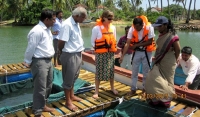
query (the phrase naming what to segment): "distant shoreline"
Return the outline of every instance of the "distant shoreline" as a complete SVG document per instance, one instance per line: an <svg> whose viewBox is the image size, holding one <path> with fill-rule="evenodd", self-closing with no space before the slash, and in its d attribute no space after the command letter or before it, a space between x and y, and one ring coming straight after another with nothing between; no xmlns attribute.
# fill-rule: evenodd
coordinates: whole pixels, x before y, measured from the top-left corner
<svg viewBox="0 0 200 117"><path fill-rule="evenodd" d="M200 20L190 20L189 24L186 24L185 21L181 21L175 24L174 23L175 29L184 30L192 29L193 31L193 29L196 30L200 30ZM8 26L6 25L10 26L8 25L17 26L34 26L34 24L16 24L12 23L15 21L11 20L7 20L9 21L4 21L0 22L0 26ZM132 21L114 21L111 23L117 27L120 26L120 27L124 27L128 25L131 26L132 26ZM87 22L85 23L80 23L80 26L83 27L91 27L95 26L95 22Z"/></svg>

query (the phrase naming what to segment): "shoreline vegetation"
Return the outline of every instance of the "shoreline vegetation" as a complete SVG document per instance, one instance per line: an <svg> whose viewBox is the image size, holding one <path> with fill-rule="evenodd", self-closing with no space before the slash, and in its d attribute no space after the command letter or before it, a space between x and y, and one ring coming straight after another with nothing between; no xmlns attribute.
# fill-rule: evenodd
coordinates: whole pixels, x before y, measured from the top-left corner
<svg viewBox="0 0 200 117"><path fill-rule="evenodd" d="M176 29L181 30L189 30L187 29L196 30L200 30L200 20L190 20L190 21L187 25L184 20L182 21L174 22L174 25ZM5 20L7 21L2 21L0 22L0 26L12 26L10 25L15 26L34 26L34 24L22 24L14 23L14 20ZM123 27L124 25L124 27L128 25L130 26L132 25L132 21L125 21L119 20L117 21L113 21L112 25L113 23L113 25ZM90 22L82 23L79 25L82 27L91 27L95 26L95 22L93 21Z"/></svg>

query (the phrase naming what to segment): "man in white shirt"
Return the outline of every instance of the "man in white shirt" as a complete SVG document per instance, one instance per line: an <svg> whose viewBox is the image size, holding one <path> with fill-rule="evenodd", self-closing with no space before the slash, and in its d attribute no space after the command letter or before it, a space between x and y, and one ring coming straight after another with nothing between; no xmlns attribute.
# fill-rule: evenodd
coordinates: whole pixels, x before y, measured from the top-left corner
<svg viewBox="0 0 200 117"><path fill-rule="evenodd" d="M179 62L179 66L181 66L183 71L186 76L187 74L187 77L185 81L185 84L184 85L180 85L180 88L184 89L182 90L186 90L190 89L194 90L198 89L198 88L200 85L200 63L198 58L192 54L192 48L187 46L186 46L181 50L181 54L178 60Z"/></svg>
<svg viewBox="0 0 200 117"><path fill-rule="evenodd" d="M58 55L58 43L60 28L61 28L62 18L63 14L61 10L60 10L56 12L56 21L53 26L52 28L53 40L53 44L55 52L54 57L54 65L56 68L58 64L57 61L58 57L57 59Z"/></svg>
<svg viewBox="0 0 200 117"><path fill-rule="evenodd" d="M46 102L51 92L52 87L53 75L53 68L51 60L55 52L53 46L52 41L53 39L50 28L53 24L55 21L56 16L52 14L54 12L48 9L46 9L41 12L40 20L38 24L31 29L27 37L28 39L28 45L25 54L24 61L24 65L31 68L31 70L33 77L34 84L33 99L33 107L32 109L35 116L36 117L43 117L41 112L51 112L55 110L46 106Z"/></svg>
<svg viewBox="0 0 200 117"><path fill-rule="evenodd" d="M81 53L84 49L84 43L82 37L81 30L79 24L80 23L81 23L85 20L87 16L87 12L85 8L81 7L78 7L72 11L72 16L71 16L65 20L62 24L59 35L59 39L58 43L59 55L61 52L60 59L62 65L62 69L63 83L62 85L64 89L66 101L65 104L66 107L72 111L76 111L78 108L71 102L74 101L79 101L83 100L74 95L74 91L73 90L74 84L79 75L80 70L82 61L82 55Z"/></svg>

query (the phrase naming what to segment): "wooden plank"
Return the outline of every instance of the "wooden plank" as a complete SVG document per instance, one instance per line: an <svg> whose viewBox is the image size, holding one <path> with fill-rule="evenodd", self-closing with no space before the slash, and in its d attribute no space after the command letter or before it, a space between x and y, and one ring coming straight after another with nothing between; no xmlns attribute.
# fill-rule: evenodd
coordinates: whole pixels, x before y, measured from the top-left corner
<svg viewBox="0 0 200 117"><path fill-rule="evenodd" d="M12 70L15 71L17 69L11 64L6 65Z"/></svg>
<svg viewBox="0 0 200 117"><path fill-rule="evenodd" d="M13 66L19 70L23 69L21 68L23 67L18 66L17 64L13 64Z"/></svg>
<svg viewBox="0 0 200 117"><path fill-rule="evenodd" d="M186 107L186 105L182 103L179 104L172 109L172 111L177 112Z"/></svg>
<svg viewBox="0 0 200 117"><path fill-rule="evenodd" d="M34 113L33 115L32 110L31 108L27 108L23 110L25 111L24 112L30 117L34 117Z"/></svg>
<svg viewBox="0 0 200 117"><path fill-rule="evenodd" d="M101 103L104 102L105 103L109 101L105 99L104 99L100 97L97 99L96 100ZM85 94L91 97L93 96L93 93L87 92Z"/></svg>
<svg viewBox="0 0 200 117"><path fill-rule="evenodd" d="M175 101L171 101L170 106L170 107L174 106L179 102Z"/></svg>
<svg viewBox="0 0 200 117"><path fill-rule="evenodd" d="M185 111L180 114L187 116L191 113L192 113L192 111L196 108L194 107L188 107L184 110Z"/></svg>
<svg viewBox="0 0 200 117"><path fill-rule="evenodd" d="M87 100L96 105L99 105L100 103L91 97L88 97L83 94L79 94L79 96Z"/></svg>
<svg viewBox="0 0 200 117"><path fill-rule="evenodd" d="M62 115L59 111L55 109L53 112L50 113L53 114L55 116L62 116ZM48 103L47 106L53 108L54 108L53 105Z"/></svg>
<svg viewBox="0 0 200 117"><path fill-rule="evenodd" d="M52 115L48 112L42 112L42 115L45 117L52 117Z"/></svg>
<svg viewBox="0 0 200 117"><path fill-rule="evenodd" d="M15 113L17 116L18 117L27 117L25 113L22 111L18 111Z"/></svg>
<svg viewBox="0 0 200 117"><path fill-rule="evenodd" d="M89 108L80 103L76 101L71 102L76 106L83 110L85 110L89 109Z"/></svg>
<svg viewBox="0 0 200 117"><path fill-rule="evenodd" d="M71 114L72 112L68 109L62 105L58 102L52 102L53 105L62 111L66 114Z"/></svg>
<svg viewBox="0 0 200 117"><path fill-rule="evenodd" d="M13 113L14 114L7 114L3 116L5 117L15 117L17 116Z"/></svg>
<svg viewBox="0 0 200 117"><path fill-rule="evenodd" d="M8 71L6 72L10 72L11 71L10 67L9 69L7 65L3 65L2 67L6 70Z"/></svg>
<svg viewBox="0 0 200 117"><path fill-rule="evenodd" d="M104 93L99 92L98 96L99 94L99 97L101 97L107 100L111 101L115 100L114 99L110 97L103 94ZM94 93L96 91L93 90L90 92Z"/></svg>
<svg viewBox="0 0 200 117"><path fill-rule="evenodd" d="M200 115L200 110L198 110L191 116L194 117L199 117Z"/></svg>
<svg viewBox="0 0 200 117"><path fill-rule="evenodd" d="M113 92L109 90L110 91L104 91L100 89L99 92L100 92L106 95L115 99L119 96L113 94Z"/></svg>
<svg viewBox="0 0 200 117"><path fill-rule="evenodd" d="M89 102L85 100L83 100L79 102L81 102L81 103L87 106L92 108L96 108L97 107L93 104L92 104Z"/></svg>

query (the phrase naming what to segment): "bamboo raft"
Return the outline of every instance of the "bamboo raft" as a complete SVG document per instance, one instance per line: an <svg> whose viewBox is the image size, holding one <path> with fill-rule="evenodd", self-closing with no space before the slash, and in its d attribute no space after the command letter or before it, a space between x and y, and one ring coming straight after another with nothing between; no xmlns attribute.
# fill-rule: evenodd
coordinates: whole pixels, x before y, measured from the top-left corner
<svg viewBox="0 0 200 117"><path fill-rule="evenodd" d="M43 112L42 115L46 117L50 117L55 116L55 117L60 116L64 116L75 117L84 116L95 112L101 110L105 109L109 107L113 107L117 105L119 102L119 98L124 97L124 100L137 99L142 100L145 104L145 99L141 97L142 92L141 90L137 90L136 95L132 96L126 96L127 92L130 90L130 86L128 86L119 82L115 81L114 85L116 89L117 89L119 93L117 96L111 93L110 88L109 82L105 81L102 81L100 85L99 96L101 98L96 99L92 98L93 93L94 95L94 90L93 90L78 94L75 94L79 97L83 99L83 100L79 102L75 101L72 103L75 105L79 108L79 110L74 112L65 107L65 101L64 99L60 99L59 101L49 103L48 106L56 108L56 110L55 111L51 113L47 112ZM187 102L176 99L175 99L171 102L171 106L167 112L168 113L174 116L182 115L183 116L188 116L192 114L193 114L192 117L199 117L200 113L200 111L197 106ZM31 107L30 107L23 110L16 110L16 112L11 113L3 115L6 117L35 117L32 113ZM94 85L94 80L95 74L91 72L85 70L81 70L79 77L80 78L89 82ZM10 73L14 73L14 70L13 72L12 69ZM58 67L57 69L61 70L62 69ZM23 71L17 71L21 73ZM6 68L5 65L4 68Z"/></svg>
<svg viewBox="0 0 200 117"><path fill-rule="evenodd" d="M13 64L1 65L0 68L0 76L4 76L8 75L17 74L28 72L31 70L25 66L21 63L15 63L17 64Z"/></svg>

